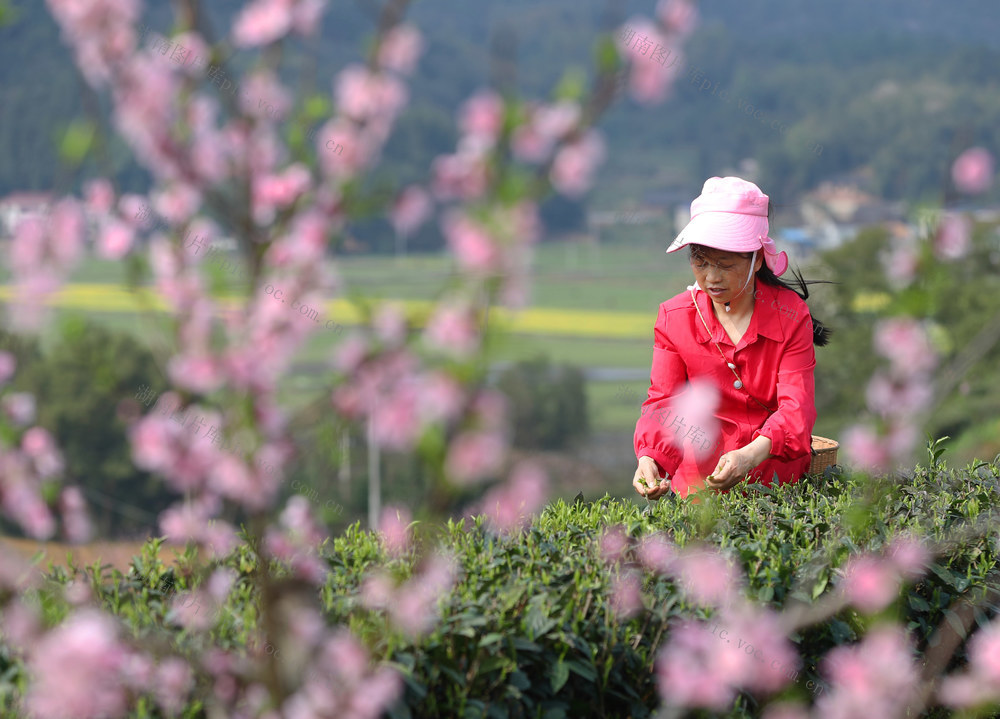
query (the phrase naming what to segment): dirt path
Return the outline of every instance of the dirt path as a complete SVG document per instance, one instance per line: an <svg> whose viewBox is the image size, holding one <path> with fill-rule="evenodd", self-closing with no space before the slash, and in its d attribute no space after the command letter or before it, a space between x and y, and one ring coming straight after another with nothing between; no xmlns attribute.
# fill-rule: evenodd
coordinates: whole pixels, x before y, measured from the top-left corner
<svg viewBox="0 0 1000 719"><path fill-rule="evenodd" d="M49 564L57 566L68 567L67 555L71 556L73 564L80 567L90 565L99 560L102 564L109 564L123 572L127 571L133 557L141 554L143 541L102 541L81 545L73 545L54 542L45 542L28 539L8 537L0 537L0 554L7 556L16 555L29 563L40 550L45 555L36 563L40 572L47 572ZM172 547L162 546L159 557L166 565L174 562L176 549Z"/></svg>

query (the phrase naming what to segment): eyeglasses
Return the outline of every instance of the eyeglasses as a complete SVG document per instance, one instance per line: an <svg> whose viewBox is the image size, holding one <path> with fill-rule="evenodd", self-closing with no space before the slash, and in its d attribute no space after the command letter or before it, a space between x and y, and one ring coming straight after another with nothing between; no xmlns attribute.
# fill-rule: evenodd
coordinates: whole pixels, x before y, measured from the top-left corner
<svg viewBox="0 0 1000 719"><path fill-rule="evenodd" d="M736 272L741 269L738 263L737 265L727 263L723 264L713 263L702 257L690 257L690 265L696 270L701 271L705 271L711 266L715 267L723 272L730 273Z"/></svg>

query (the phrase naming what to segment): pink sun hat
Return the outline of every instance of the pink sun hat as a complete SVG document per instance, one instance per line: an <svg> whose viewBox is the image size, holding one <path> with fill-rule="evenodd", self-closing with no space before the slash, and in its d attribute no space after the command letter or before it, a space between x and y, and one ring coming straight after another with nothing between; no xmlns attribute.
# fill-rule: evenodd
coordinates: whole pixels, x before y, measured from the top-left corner
<svg viewBox="0 0 1000 719"><path fill-rule="evenodd" d="M705 182L700 196L691 203L691 220L667 249L667 253L674 252L689 244L698 244L717 249L734 252L752 252L763 249L765 261L776 277L782 275L788 267L787 253L778 251L773 240L768 237L769 225L767 217L769 198L755 184L736 177L712 177Z"/></svg>

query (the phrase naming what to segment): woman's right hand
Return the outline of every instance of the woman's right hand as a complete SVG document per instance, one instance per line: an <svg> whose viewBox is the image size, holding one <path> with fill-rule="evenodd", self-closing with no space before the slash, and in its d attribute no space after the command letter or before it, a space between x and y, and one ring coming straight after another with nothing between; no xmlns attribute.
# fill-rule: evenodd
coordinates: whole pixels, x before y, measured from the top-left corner
<svg viewBox="0 0 1000 719"><path fill-rule="evenodd" d="M638 459L638 467L633 478L633 485L637 492L648 499L656 500L671 490L669 476L660 481L659 476L659 468L654 459L648 456L643 456Z"/></svg>

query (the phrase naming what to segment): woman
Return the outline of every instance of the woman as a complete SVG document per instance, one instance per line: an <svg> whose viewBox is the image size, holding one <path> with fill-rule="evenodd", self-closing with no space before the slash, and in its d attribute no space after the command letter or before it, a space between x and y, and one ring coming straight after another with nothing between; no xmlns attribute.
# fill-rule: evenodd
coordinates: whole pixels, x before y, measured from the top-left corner
<svg viewBox="0 0 1000 719"><path fill-rule="evenodd" d="M788 268L787 254L778 252L768 234L769 201L756 185L735 177L707 179L701 195L691 204L691 221L666 251L670 253L687 246L696 284L661 305L655 327L651 383L633 439L638 463L633 482L636 492L652 500L672 491L683 496L704 486L724 492L746 478L769 486L776 475L779 483L793 482L809 469L812 430L816 417L814 390L815 345L823 346L830 332L811 317L804 300L808 298L807 282L794 272L801 292L777 278ZM712 422L720 428L714 440L699 428L688 427L681 416L669 421L692 379L716 386L719 399Z"/></svg>

